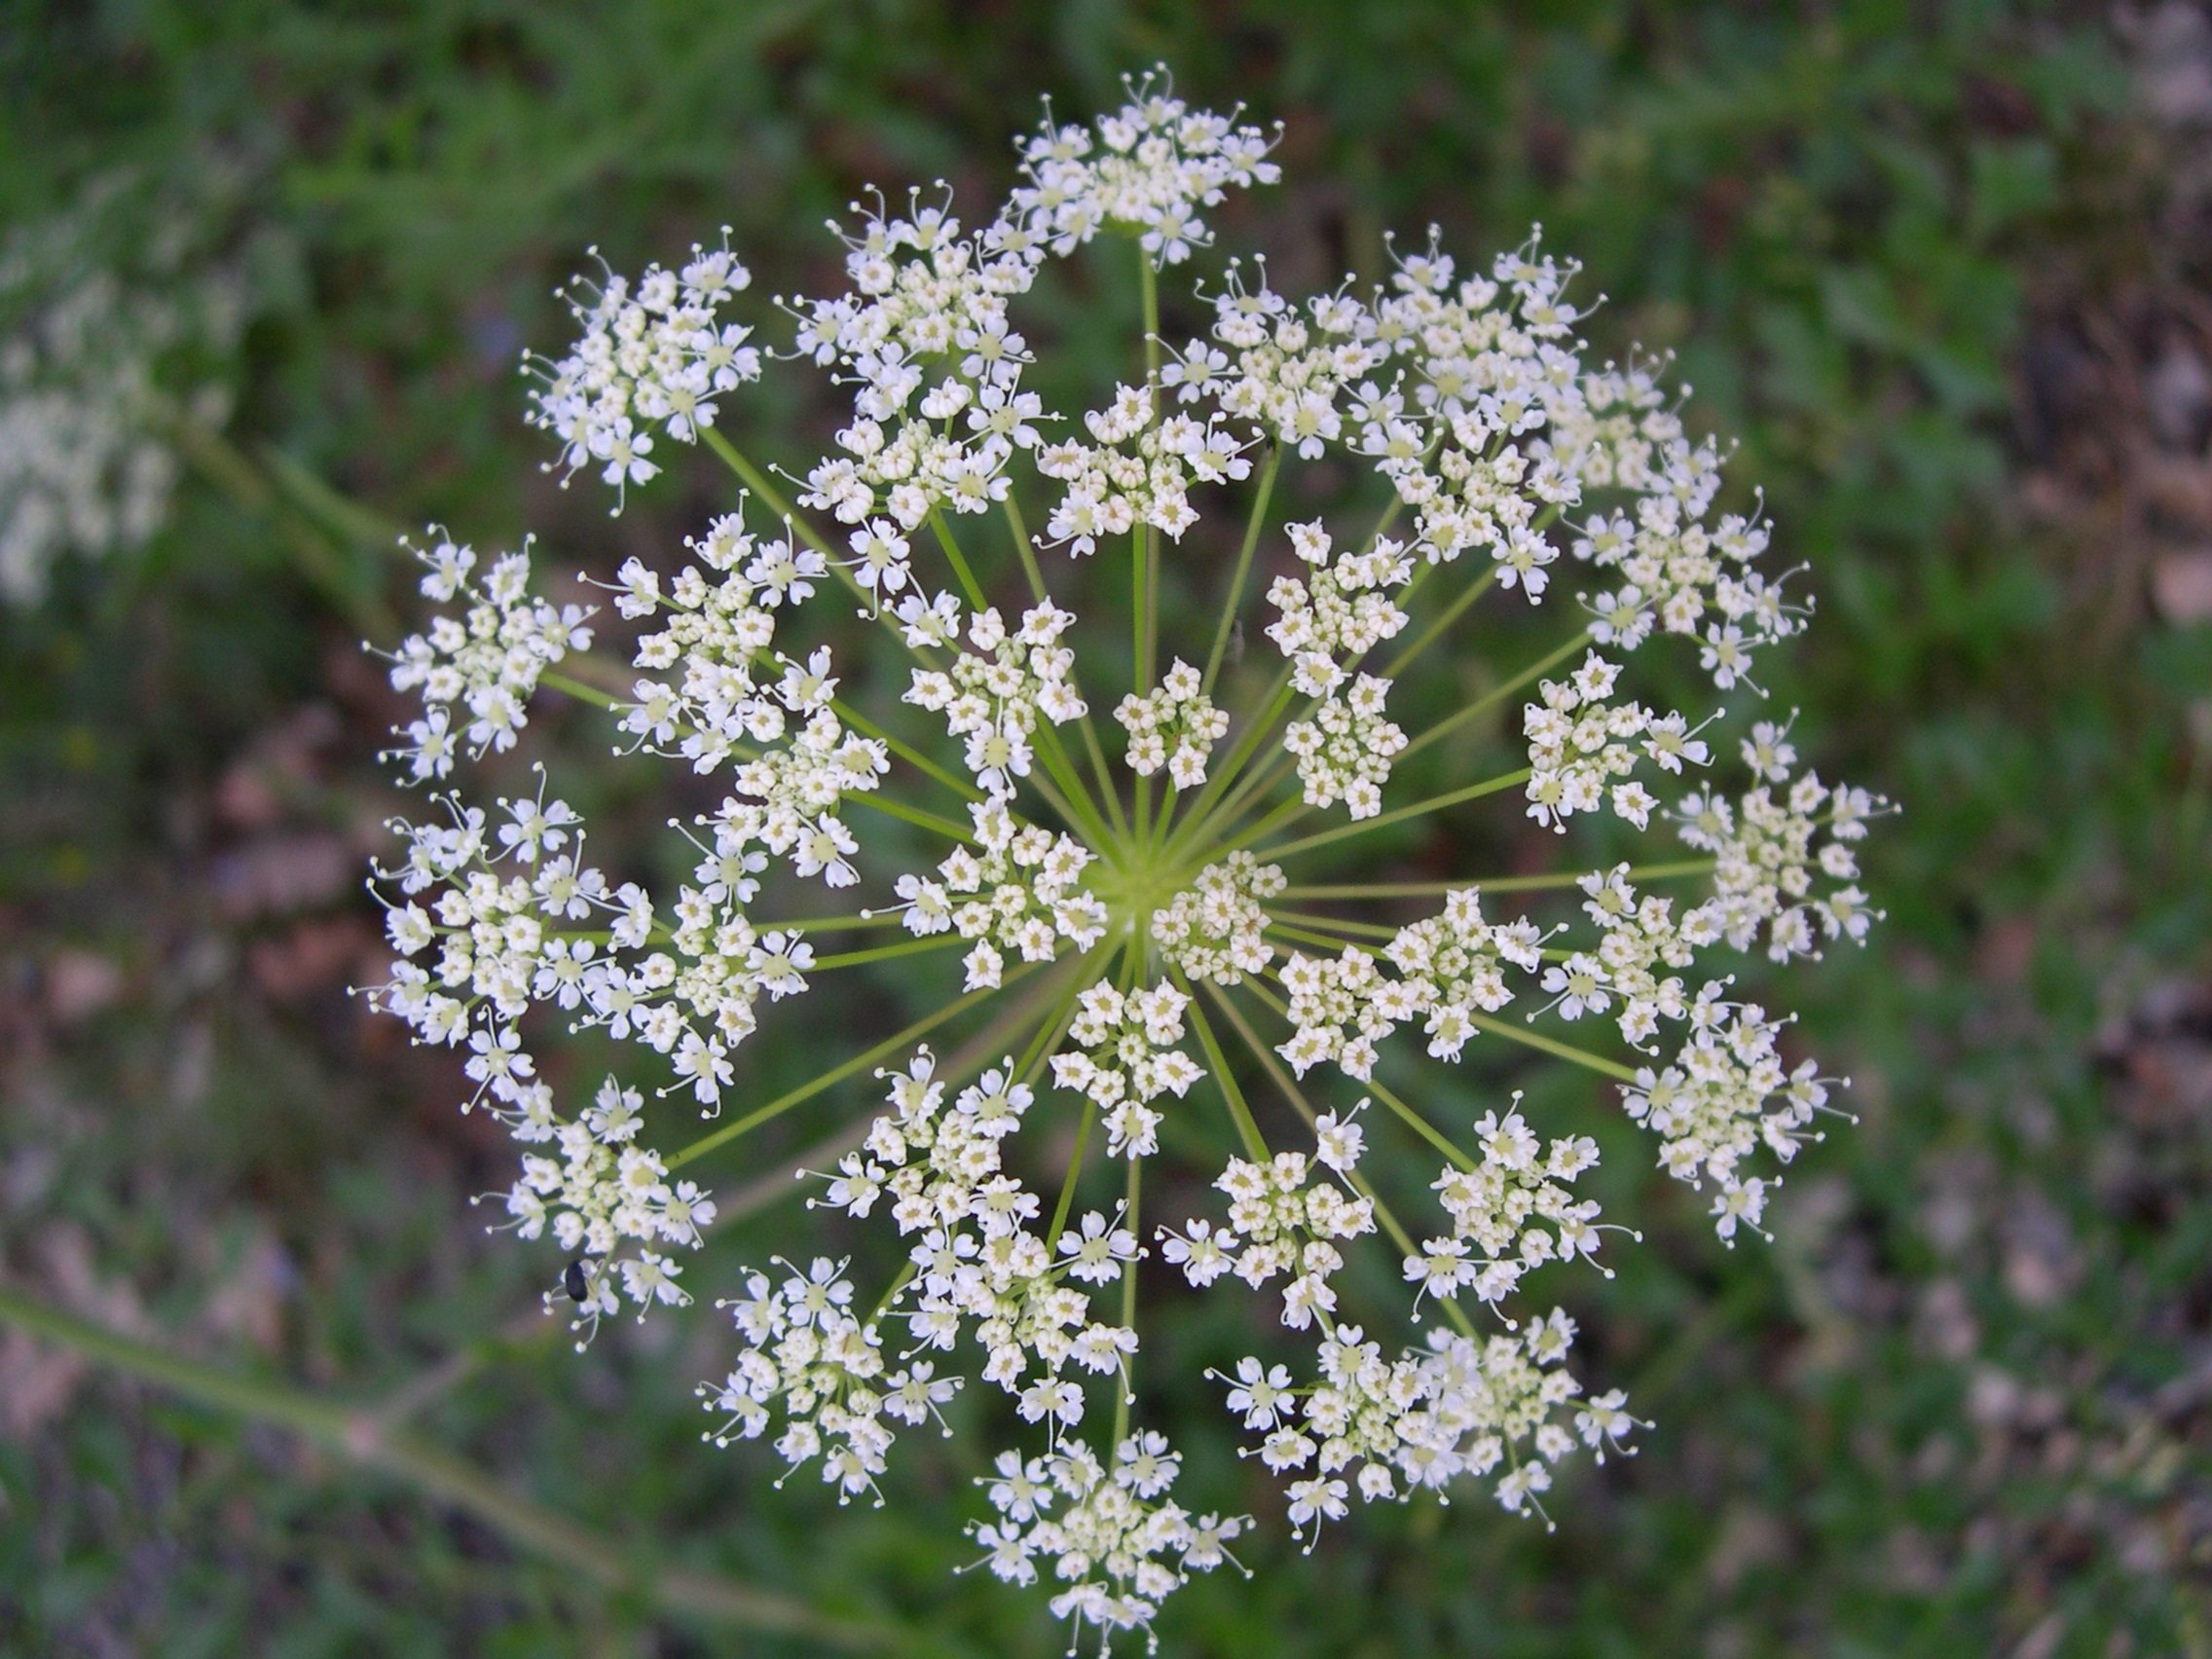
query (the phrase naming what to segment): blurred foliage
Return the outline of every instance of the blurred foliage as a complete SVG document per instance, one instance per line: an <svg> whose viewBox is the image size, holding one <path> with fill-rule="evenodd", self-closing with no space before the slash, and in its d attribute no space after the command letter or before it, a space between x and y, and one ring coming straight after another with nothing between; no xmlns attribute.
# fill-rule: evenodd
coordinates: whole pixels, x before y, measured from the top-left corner
<svg viewBox="0 0 2212 1659"><path fill-rule="evenodd" d="M2212 557L2205 424L2157 380L2174 350L2210 363L2202 151L2212 119L2145 99L2156 17L1988 0L1464 6L1447 0L567 5L499 0L302 6L272 0L12 0L0 12L0 216L49 211L107 167L219 152L251 168L300 261L299 288L255 324L238 433L401 523L442 518L482 546L535 528L570 563L670 544L713 498L672 479L620 520L553 488L519 422L518 351L564 335L551 288L597 243L618 268L673 254L724 221L769 293L825 280L835 248L817 228L863 185L949 180L971 205L994 200L1037 92L1086 111L1157 57L1194 98L1284 120L1287 183L1229 214L1223 246L1264 246L1290 285L1384 269L1383 230L1439 224L1463 255L1544 235L1607 297L1593 337L1676 350L1699 420L1741 439L1732 477L1760 484L1822 614L1772 690L1819 764L1901 798L1870 860L1890 918L1871 950L1795 978L1807 1045L1855 1079L1862 1119L1792 1171L1775 1245L1724 1252L1581 1078L1531 1077L1537 1107L1606 1136L1608 1177L1664 1221L1582 1301L1596 1367L1660 1425L1637 1459L1575 1476L1551 1532L1471 1507L1366 1514L1302 1561L1279 1529L1171 1605L1167 1651L1301 1655L2212 1653L2212 882L2207 882L2212 608L2150 602L2174 558ZM0 617L0 1250L17 1284L209 1354L358 1395L395 1386L531 1306L543 1262L483 1240L465 1204L504 1161L498 1139L451 1113L451 1080L342 994L375 966L375 918L354 884L387 800L371 760L388 712L350 617L296 570L265 520L203 487L145 561L69 572L47 609ZM414 1495L347 1479L293 1444L73 1369L10 1338L0 1348L0 1649L37 1653L721 1652L740 1646L602 1595ZM910 1452L881 1513L770 1488L764 1458L701 1451L688 1385L714 1368L714 1321L700 1317L569 1355L525 1337L426 1405L426 1427L550 1504L681 1559L911 1623L921 1652L1051 1653L1042 1601L960 1577L961 1453ZM1055 326L1100 376L1131 335L1084 321L1134 313L1110 273L1080 268ZM1238 1309L1184 1304L1155 1383L1237 1352ZM1264 1508L1221 1440L1190 1436L1194 1493ZM399 603L387 551L349 538L344 592ZM699 1281L789 1228L790 1209L699 1263ZM756 1056L760 1088L816 1069L789 1048ZM762 400L761 429L805 432L820 411ZM1218 1409L1197 1386L1158 1408L1187 1421Z"/></svg>

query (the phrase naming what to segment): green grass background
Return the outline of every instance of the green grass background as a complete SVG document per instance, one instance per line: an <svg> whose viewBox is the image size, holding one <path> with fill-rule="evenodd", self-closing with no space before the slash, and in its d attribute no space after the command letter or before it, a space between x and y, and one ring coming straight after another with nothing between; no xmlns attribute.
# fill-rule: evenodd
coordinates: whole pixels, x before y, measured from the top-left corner
<svg viewBox="0 0 2212 1659"><path fill-rule="evenodd" d="M1302 1559L1272 1517L1245 1560L1171 1603L1164 1650L1220 1655L2167 1655L2212 1648L2212 960L2206 793L2212 786L2212 480L2206 308L2212 90L2190 107L2188 8L1852 0L1825 4L1016 3L283 5L274 0L12 0L0 9L0 215L48 212L103 168L242 157L290 257L251 338L237 433L403 524L441 518L482 547L537 529L560 560L608 568L694 525L719 482L696 468L610 523L596 489L553 490L521 424L516 352L566 338L551 289L596 241L619 269L672 256L725 221L767 293L828 281L835 247L817 228L865 183L952 182L972 211L996 198L1040 92L1070 115L1105 106L1121 71L1164 58L1192 98L1284 121L1287 184L1227 212L1224 246L1264 245L1290 283L1382 269L1382 230L1439 223L1463 256L1514 244L1535 220L1607 298L1592 338L1674 349L1698 420L1733 436L1822 608L1771 686L1817 764L1899 797L1868 859L1889 920L1872 946L1791 978L1806 1044L1855 1078L1862 1121L1792 1169L1773 1246L1721 1250L1689 1196L1641 1188L1650 1241L1576 1300L1598 1371L1660 1424L1635 1459L1568 1479L1550 1533L1475 1502L1366 1513ZM540 1253L483 1237L464 1200L499 1180L500 1140L452 1113L453 1079L343 993L373 967L375 916L355 879L390 801L372 761L389 709L354 646L365 612L406 599L387 553L362 539L332 579L306 580L267 520L196 484L145 558L63 573L47 608L0 617L0 1270L11 1286L238 1372L370 1400L471 1350L483 1362L420 1405L415 1427L502 1484L668 1562L771 1585L835 1613L897 1622L914 1651L957 1656L1058 1652L1041 1599L950 1573L979 1437L902 1455L882 1512L770 1489L767 1457L701 1449L689 1389L718 1352L711 1317L611 1334L579 1360L555 1344L484 1345L551 1272ZM674 1616L645 1593L609 1592L399 1481L15 1337L0 1339L0 1652L34 1654L780 1654L815 1646ZM1199 1367L1236 1352L1239 1309L1165 1309L1156 1410L1190 1428L1193 1496L1267 1508L1217 1434ZM661 811L581 723L556 734L594 811L649 823ZM1112 374L1132 332L1062 317L1077 366ZM788 1243L790 1208L718 1245L694 1277ZM761 401L767 452L795 461L810 411ZM1539 1106L1596 1122L1599 1090L1541 1072ZM1096 318L1133 323L1134 297L1087 266ZM802 1052L756 1056L760 1088L818 1069Z"/></svg>

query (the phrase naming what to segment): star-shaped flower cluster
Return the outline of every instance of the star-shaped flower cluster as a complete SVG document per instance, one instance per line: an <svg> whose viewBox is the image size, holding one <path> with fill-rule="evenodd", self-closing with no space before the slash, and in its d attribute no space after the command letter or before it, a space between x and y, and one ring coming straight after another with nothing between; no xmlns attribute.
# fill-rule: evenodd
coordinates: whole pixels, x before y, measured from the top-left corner
<svg viewBox="0 0 2212 1659"><path fill-rule="evenodd" d="M965 1374L1003 1389L1033 1449L1001 1456L975 1535L999 1577L1054 1584L1053 1607L1102 1636L1144 1630L1187 1572L1216 1566L1244 1521L1192 1517L1168 1497L1180 1461L1159 1431L1136 1426L1141 1259L1155 1250L1192 1287L1274 1287L1280 1320L1224 1382L1293 1526L1309 1542L1351 1505L1482 1484L1508 1511L1537 1509L1571 1453L1612 1449L1637 1425L1618 1390L1590 1399L1567 1365L1574 1321L1527 1300L1622 1236L1584 1187L1598 1140L1480 1077L1394 1091L1398 1065L1539 1054L1607 1078L1672 1175L1705 1189L1721 1238L1754 1231L1835 1088L1720 956L1790 961L1868 928L1857 848L1885 803L1799 769L1791 726L1760 721L1732 759L1702 723L1641 697L1640 653L1672 649L1726 695L1807 615L1757 571L1769 527L1721 507L1722 447L1690 439L1653 363L1590 364L1571 267L1529 244L1465 276L1432 238L1379 288L1286 296L1256 262L1178 299L1211 317L1172 350L1159 335L1160 275L1210 242L1201 210L1272 173L1266 136L1145 83L1120 113L1027 141L1013 199L969 232L945 201L854 209L841 293L783 301L796 359L827 369L842 411L830 454L786 471L737 448L726 396L763 360L719 311L743 286L726 254L578 301L582 338L538 403L570 467L599 461L617 491L649 478L651 434L705 438L744 487L678 554L641 547L606 587L634 639L628 663L602 661L583 607L533 594L525 554L491 564L440 537L424 592L455 608L395 655L394 684L424 700L397 755L419 780L509 749L540 688L606 707L624 758L669 763L686 796L660 899L585 862L581 818L541 785L478 806L443 793L382 882L396 964L375 999L461 1058L473 1093L524 1145L507 1225L577 1252L562 1281L580 1317L683 1300L672 1247L695 1245L719 1212L685 1168L878 1067L885 1109L831 1132L816 1198L855 1255L745 1275L732 1368L702 1391L722 1439L770 1439L788 1471L815 1465L842 1498L879 1491L897 1429L934 1419ZM1022 305L1072 248L1114 235L1131 240L1146 370L1063 420L1030 391ZM1571 608L1566 643L1450 682L1497 687L1409 734L1397 682L1493 637L1460 620L1494 588L1545 617ZM545 1023L591 1028L657 1073L565 1117L535 1056ZM712 1114L753 1087L746 1043L777 1031L826 1069L682 1144L642 1125L668 1096ZM1530 869L1574 816L1607 843L1674 835L1693 856ZM1380 518L1270 517L1350 471L1388 487ZM1129 615L1088 629L1089 556L1128 558ZM1226 1211L1192 1217L1152 1173L1194 1150ZM776 1006L856 972L865 987L827 1020L778 1026ZM1501 837L1442 816L1520 790ZM1084 682L1111 685L1122 754L1100 741ZM1440 1208L1425 1227L1390 1207L1425 1179ZM1246 662L1241 634L1265 592L1267 662ZM1448 780L1421 799L1399 777L1421 753ZM1210 633L1186 623L1186 599L1225 588ZM1669 812L1654 790L1695 768L1696 790ZM1501 876L1453 873L1493 839ZM1590 571L1598 591L1561 600L1560 570ZM1234 494L1244 527L1198 527ZM858 913L810 913L848 889ZM1363 1306L1395 1277L1395 1313ZM1468 724L1501 703L1507 733Z"/></svg>
<svg viewBox="0 0 2212 1659"><path fill-rule="evenodd" d="M1177 1045L1185 1039L1184 1014L1191 999L1165 982L1125 993L1109 984L1099 983L1081 993L1067 1036L1074 1048L1051 1057L1055 1086L1080 1091L1103 1112L1110 1156L1148 1157L1158 1151L1157 1131L1162 1116L1153 1103L1167 1092L1181 1099L1204 1073Z"/></svg>
<svg viewBox="0 0 2212 1659"><path fill-rule="evenodd" d="M1189 978L1228 986L1266 972L1275 955L1264 937L1269 921L1265 903L1281 893L1287 882L1280 866L1263 866L1250 851L1235 850L1223 863L1206 866L1168 904L1152 913L1150 931L1164 959Z"/></svg>
<svg viewBox="0 0 2212 1659"><path fill-rule="evenodd" d="M679 273L651 265L635 285L607 269L596 285L579 278L563 295L582 333L569 354L558 360L534 359L533 423L559 440L564 480L583 466L597 465L605 482L622 492L658 474L651 427L688 445L718 419L718 397L758 378L761 358L747 325L719 320L721 307L750 285L750 274L725 245L710 250L697 245Z"/></svg>
<svg viewBox="0 0 2212 1659"><path fill-rule="evenodd" d="M1127 756L1131 771L1146 778L1165 768L1175 789L1191 790L1205 782L1207 762L1214 747L1228 731L1229 718L1202 690L1202 676L1198 669L1178 657L1156 690L1143 697L1131 692L1118 705L1114 716L1129 734Z"/></svg>

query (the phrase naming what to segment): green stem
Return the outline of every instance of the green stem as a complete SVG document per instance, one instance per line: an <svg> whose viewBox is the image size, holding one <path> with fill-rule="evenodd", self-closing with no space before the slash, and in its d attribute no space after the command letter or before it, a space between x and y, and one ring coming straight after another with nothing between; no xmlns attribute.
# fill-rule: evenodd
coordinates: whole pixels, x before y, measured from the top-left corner
<svg viewBox="0 0 2212 1659"><path fill-rule="evenodd" d="M1289 1077L1278 1057L1260 1038L1230 999L1217 991L1216 996L1224 1014L1277 1087L1311 1129L1318 1123L1315 1111L1298 1085ZM1406 1257L1420 1254L1413 1237L1366 1177L1356 1168L1346 1172L1346 1179L1358 1194L1367 1199L1386 1235ZM1451 1299L1442 1299L1447 1316L1466 1338L1474 1339L1476 1334L1470 1318Z"/></svg>
<svg viewBox="0 0 2212 1659"><path fill-rule="evenodd" d="M895 1640L891 1631L825 1617L781 1595L709 1574L653 1567L645 1555L503 1488L476 1467L379 1422L373 1413L350 1409L284 1383L236 1376L184 1357L171 1348L119 1335L0 1286L0 1319L99 1362L240 1418L279 1427L361 1463L387 1473L504 1532L512 1539L612 1591L642 1594L674 1613L828 1642L841 1648L879 1647Z"/></svg>
<svg viewBox="0 0 2212 1659"><path fill-rule="evenodd" d="M1119 835L1127 833L1122 807L1093 723L1088 711L1080 718L1081 730L1105 809L1111 815ZM1031 590L1038 604L1049 603L1049 596L1020 507L1011 492L1004 502L1009 527Z"/></svg>
<svg viewBox="0 0 2212 1659"><path fill-rule="evenodd" d="M700 427L701 437L755 495L758 497L773 516L789 523L799 538L838 570L844 555L795 513L790 501L764 472L730 443L717 427Z"/></svg>
<svg viewBox="0 0 2212 1659"><path fill-rule="evenodd" d="M825 972L971 944L969 940L953 933L939 936L915 939L896 943L818 958L808 972Z"/></svg>
<svg viewBox="0 0 2212 1659"><path fill-rule="evenodd" d="M891 1037L730 1124L722 1125L675 1153L667 1161L670 1169L682 1167L885 1058L914 1045L919 1039L980 1000L996 994L995 989L986 986L960 996ZM1008 977L1008 983L1028 971L1026 964Z"/></svg>
<svg viewBox="0 0 2212 1659"><path fill-rule="evenodd" d="M1454 620L1486 592L1495 579L1495 567L1472 583L1466 592L1404 652L1385 669L1384 678L1393 680ZM1213 814L1217 825L1235 813L1248 793L1267 794L1295 768L1296 758L1286 756L1269 770L1250 779ZM1456 719L1468 718L1514 688L1521 682L1515 681L1486 696L1473 710L1463 711ZM1430 570L1425 567L1407 587L1405 594L1411 596ZM1301 806L1287 812L1288 822L1304 816L1307 809Z"/></svg>
<svg viewBox="0 0 2212 1659"><path fill-rule="evenodd" d="M816 933L868 930L903 926L903 912L864 912L856 915L781 918L751 917L753 923L760 932L779 931L811 935Z"/></svg>
<svg viewBox="0 0 2212 1659"><path fill-rule="evenodd" d="M1224 850L1235 850L1254 843L1311 810L1302 797L1295 797L1277 805L1269 815L1253 824L1223 844Z"/></svg>
<svg viewBox="0 0 2212 1659"><path fill-rule="evenodd" d="M1157 406L1160 380L1161 352L1158 278L1150 257L1140 248L1140 298L1144 338L1144 352L1147 382Z"/></svg>
<svg viewBox="0 0 2212 1659"><path fill-rule="evenodd" d="M1229 761L1215 774L1185 815L1186 830L1170 844L1183 845L1224 820L1252 792L1257 778L1265 777L1268 788L1287 767L1266 768L1242 784L1232 800L1222 801L1229 788L1294 699L1293 665L1286 661L1272 685L1263 718L1243 733ZM1405 503L1395 493L1363 542L1362 553L1372 551L1398 517ZM1434 567L1422 566L1409 581L1400 598L1410 598L1424 582Z"/></svg>
<svg viewBox="0 0 2212 1659"><path fill-rule="evenodd" d="M1182 829L1169 838L1170 852L1180 852L1188 847L1198 832L1205 828L1215 803L1221 799L1295 696L1291 666L1287 662L1279 672L1267 703L1260 715L1240 735L1225 762L1216 770L1183 815Z"/></svg>
<svg viewBox="0 0 2212 1659"><path fill-rule="evenodd" d="M1487 592L1496 579L1497 568L1493 564L1384 668L1382 677L1394 682L1426 648Z"/></svg>
<svg viewBox="0 0 2212 1659"><path fill-rule="evenodd" d="M726 463L752 493L803 542L822 556L833 575L871 616L877 617L903 645L904 638L897 623L882 613L877 598L862 586L845 564L846 554L828 541L809 522L797 515L789 500L765 473L714 427L699 428L705 443Z"/></svg>
<svg viewBox="0 0 2212 1659"><path fill-rule="evenodd" d="M979 611L987 608L984 594L948 526L944 522L940 509L933 505L929 517L933 530L972 606Z"/></svg>
<svg viewBox="0 0 2212 1659"><path fill-rule="evenodd" d="M1262 859L1278 860L1414 818L1489 795L1527 781L1532 774L1532 768L1525 768L1366 819L1339 826L1289 843L1260 850Z"/></svg>
<svg viewBox="0 0 2212 1659"><path fill-rule="evenodd" d="M976 836L971 829L947 818L912 807L876 792L865 792L840 796L840 805L848 803L879 812L935 831L964 844L975 844Z"/></svg>
<svg viewBox="0 0 2212 1659"><path fill-rule="evenodd" d="M1049 595L1022 512L1014 493L1010 491L1003 503L1005 513L1017 554L1034 598L1040 604L1048 603Z"/></svg>
<svg viewBox="0 0 2212 1659"><path fill-rule="evenodd" d="M1142 1172L1145 1161L1132 1153L1128 1156L1124 1225L1132 1235L1141 1238L1139 1212ZM1137 1289L1137 1261L1124 1264L1120 1319L1124 1329L1134 1330ZM1124 1371L1117 1395L1113 1445L1119 1446L1127 1435L1133 1392Z"/></svg>
<svg viewBox="0 0 2212 1659"><path fill-rule="evenodd" d="M838 700L832 700L830 707L839 719L867 737L882 742L891 752L930 777L971 801L979 801L986 797L971 782L959 776L875 723L858 711Z"/></svg>
<svg viewBox="0 0 2212 1659"><path fill-rule="evenodd" d="M1148 563L1145 552L1146 526L1139 522L1131 533L1132 628L1133 684L1140 695L1150 691L1153 682L1149 658L1147 576ZM1144 786L1140 778L1139 790Z"/></svg>
<svg viewBox="0 0 2212 1659"><path fill-rule="evenodd" d="M1592 636L1585 629L1542 659L1412 740L1399 757L1400 761L1471 720L1589 644Z"/></svg>
<svg viewBox="0 0 2212 1659"><path fill-rule="evenodd" d="M1187 815L1184 840L1206 840L1227 832L1249 797L1270 793L1281 780L1296 768L1296 757L1287 755L1269 766L1250 771L1203 820L1193 825Z"/></svg>
<svg viewBox="0 0 2212 1659"><path fill-rule="evenodd" d="M1636 1073L1632 1068L1512 1023L1469 1010L1463 1011L1468 1020L1478 1028L1583 1066L1622 1083L1636 1083Z"/></svg>
<svg viewBox="0 0 2212 1659"><path fill-rule="evenodd" d="M1478 1167L1477 1161L1461 1150L1386 1087L1371 1077L1363 1085L1390 1110L1460 1169L1471 1171Z"/></svg>
<svg viewBox="0 0 2212 1659"><path fill-rule="evenodd" d="M1238 558L1203 675L1202 690L1210 694L1217 680L1232 633L1282 461L1283 451L1280 443L1272 443L1261 474L1243 536Z"/></svg>
<svg viewBox="0 0 2212 1659"><path fill-rule="evenodd" d="M1423 897L1477 889L1486 894L1563 889L1575 887L1587 872L1567 871L1532 875L1456 879L1429 882L1322 885L1295 885L1284 888L1281 898L1304 900L1356 900ZM1712 858L1631 866L1625 878L1640 883L1710 873L1716 866Z"/></svg>
<svg viewBox="0 0 2212 1659"><path fill-rule="evenodd" d="M868 1317L866 1324L873 1325L881 1319L899 1294L914 1277L919 1271L916 1265L910 1257L903 1265L878 1300Z"/></svg>
<svg viewBox="0 0 2212 1659"><path fill-rule="evenodd" d="M1266 1163L1270 1157L1269 1149L1198 1000L1193 996L1188 1012L1212 1074L1221 1087L1227 1106L1250 1161ZM1190 985L1178 970L1174 975L1175 984L1189 997ZM1227 1010L1226 999L1209 983L1206 990Z"/></svg>
<svg viewBox="0 0 2212 1659"><path fill-rule="evenodd" d="M585 704L610 712L623 710L632 706L628 700L562 672L549 669L539 672L538 683L558 690Z"/></svg>
<svg viewBox="0 0 2212 1659"><path fill-rule="evenodd" d="M1270 931L1297 942L1340 952L1352 942L1341 937L1317 933L1278 921L1271 923Z"/></svg>
<svg viewBox="0 0 2212 1659"><path fill-rule="evenodd" d="M1094 845L1110 842L1103 820L1051 723L1041 719L1034 731L1034 754L1053 782L1050 784L1033 770L1027 779L1074 830L1087 836L1095 837Z"/></svg>
<svg viewBox="0 0 2212 1659"><path fill-rule="evenodd" d="M1075 1000L1092 979L1095 965L1113 948L1111 941L1102 941L1082 959L1068 978L1067 986L1016 1065L1014 1074L1016 1082L1032 1082L1072 1018Z"/></svg>
<svg viewBox="0 0 2212 1659"><path fill-rule="evenodd" d="M1086 1096L1079 1120L1076 1138L1046 1238L1049 1247L1056 1248L1056 1242L1064 1229L1071 1209L1074 1194L1085 1160L1090 1131L1097 1113L1095 1103Z"/></svg>
<svg viewBox="0 0 2212 1659"><path fill-rule="evenodd" d="M1271 908L1268 913L1278 920L1316 927L1327 931L1384 940L1395 939L1402 929L1389 925L1352 921L1315 913Z"/></svg>
<svg viewBox="0 0 2212 1659"><path fill-rule="evenodd" d="M1099 784L1101 796L1114 822L1118 835L1125 838L1128 829L1118 792L1114 785L1106 757L1095 729L1088 715L1082 719L1081 726L1090 764Z"/></svg>
<svg viewBox="0 0 2212 1659"><path fill-rule="evenodd" d="M296 570L357 630L370 639L394 639L402 629L398 618L377 595L360 592L350 580L339 554L320 524L285 498L268 472L212 424L182 417L164 424L178 451L237 505L273 523L293 554Z"/></svg>

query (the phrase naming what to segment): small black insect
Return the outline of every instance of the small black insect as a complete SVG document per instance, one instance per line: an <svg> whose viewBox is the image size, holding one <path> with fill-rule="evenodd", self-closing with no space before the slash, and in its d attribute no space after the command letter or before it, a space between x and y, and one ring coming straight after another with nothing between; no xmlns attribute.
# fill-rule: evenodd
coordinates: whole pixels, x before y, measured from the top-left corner
<svg viewBox="0 0 2212 1659"><path fill-rule="evenodd" d="M568 1263L562 1277L562 1288L571 1301L579 1305L586 1302L590 1294L590 1272L585 1259L580 1258Z"/></svg>

